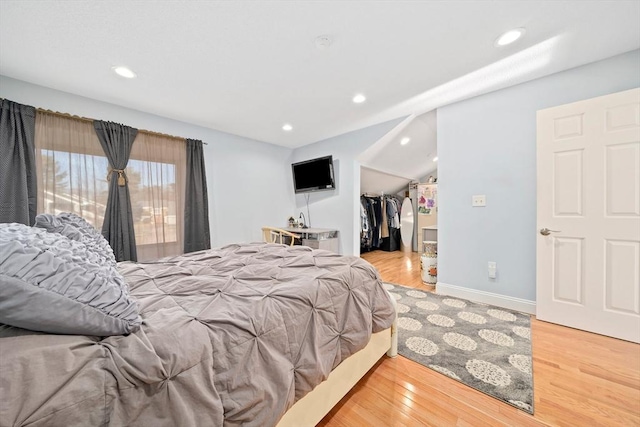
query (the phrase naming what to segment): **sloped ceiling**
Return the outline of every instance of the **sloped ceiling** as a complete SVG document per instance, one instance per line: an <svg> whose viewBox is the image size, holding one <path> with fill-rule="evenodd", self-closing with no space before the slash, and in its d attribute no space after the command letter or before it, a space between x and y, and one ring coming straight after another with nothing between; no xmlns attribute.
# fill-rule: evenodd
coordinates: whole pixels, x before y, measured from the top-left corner
<svg viewBox="0 0 640 427"><path fill-rule="evenodd" d="M395 118L422 114L446 103L640 48L640 2L634 1L151 1L27 1L5 0L0 1L0 74L20 80L287 147L297 147ZM517 27L526 27L526 35L514 45L496 48L493 42L502 32ZM135 80L125 80L111 72L115 65L127 65L139 75ZM315 38L327 34L333 42L327 49L316 48ZM367 95L366 103L355 104L350 100L357 92ZM281 128L285 122L293 124L293 132L284 132Z"/></svg>
<svg viewBox="0 0 640 427"><path fill-rule="evenodd" d="M405 189L408 189L409 180L403 177L400 177L365 167L361 167L361 186L360 193L363 194L379 195L384 194L395 194Z"/></svg>
<svg viewBox="0 0 640 427"><path fill-rule="evenodd" d="M410 115L402 122L358 157L358 160L362 166L390 175L405 178L407 183L412 180L418 180L437 169L437 164L434 160L437 155L437 114L435 110L416 117ZM402 141L408 137L409 142L403 145Z"/></svg>

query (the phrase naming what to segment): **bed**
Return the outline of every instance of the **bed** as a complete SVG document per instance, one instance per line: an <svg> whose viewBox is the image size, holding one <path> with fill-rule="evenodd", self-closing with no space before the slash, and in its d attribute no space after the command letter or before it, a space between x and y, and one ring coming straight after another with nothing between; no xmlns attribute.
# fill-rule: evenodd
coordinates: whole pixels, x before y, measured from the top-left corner
<svg viewBox="0 0 640 427"><path fill-rule="evenodd" d="M129 334L104 337L42 333L5 325L0 325L0 426L277 426L314 426L385 353L395 356L395 302L384 289L375 268L362 259L304 247L265 243L239 244L145 263L121 262L116 267L127 282L131 297L138 302L142 324L138 330Z"/></svg>

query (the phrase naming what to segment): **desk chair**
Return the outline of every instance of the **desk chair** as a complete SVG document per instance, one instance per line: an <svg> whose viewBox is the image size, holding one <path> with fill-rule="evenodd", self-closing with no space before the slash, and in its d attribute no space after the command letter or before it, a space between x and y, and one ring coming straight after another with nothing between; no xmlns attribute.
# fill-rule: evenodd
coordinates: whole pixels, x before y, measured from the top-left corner
<svg viewBox="0 0 640 427"><path fill-rule="evenodd" d="M275 243L286 244L285 236L290 238L289 246L293 246L296 238L300 239L300 235L281 229L272 227L262 227L263 237L263 241L269 243Z"/></svg>

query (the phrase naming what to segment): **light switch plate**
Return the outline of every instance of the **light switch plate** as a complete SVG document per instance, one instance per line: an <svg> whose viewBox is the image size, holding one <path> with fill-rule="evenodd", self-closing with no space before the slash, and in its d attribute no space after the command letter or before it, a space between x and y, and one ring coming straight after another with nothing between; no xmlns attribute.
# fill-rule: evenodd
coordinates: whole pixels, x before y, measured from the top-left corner
<svg viewBox="0 0 640 427"><path fill-rule="evenodd" d="M489 278L495 279L496 277L497 267L497 263L495 262L488 262L488 274Z"/></svg>
<svg viewBox="0 0 640 427"><path fill-rule="evenodd" d="M486 196L484 195L476 195L472 196L472 206L475 207L482 207L486 206Z"/></svg>

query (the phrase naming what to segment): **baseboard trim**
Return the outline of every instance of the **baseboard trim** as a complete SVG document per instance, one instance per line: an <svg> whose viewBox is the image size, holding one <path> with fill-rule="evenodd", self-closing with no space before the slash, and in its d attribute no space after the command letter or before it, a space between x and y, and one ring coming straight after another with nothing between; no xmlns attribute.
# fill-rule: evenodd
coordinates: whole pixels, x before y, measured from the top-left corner
<svg viewBox="0 0 640 427"><path fill-rule="evenodd" d="M536 303L533 301L477 290L448 284L441 282L437 282L436 287L436 293L442 295L452 296L461 298L476 302L484 303L512 310L535 315L536 311Z"/></svg>

